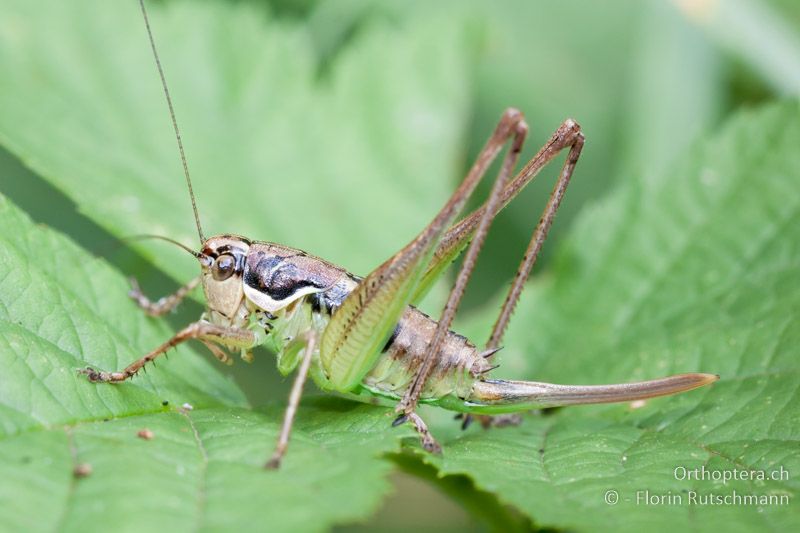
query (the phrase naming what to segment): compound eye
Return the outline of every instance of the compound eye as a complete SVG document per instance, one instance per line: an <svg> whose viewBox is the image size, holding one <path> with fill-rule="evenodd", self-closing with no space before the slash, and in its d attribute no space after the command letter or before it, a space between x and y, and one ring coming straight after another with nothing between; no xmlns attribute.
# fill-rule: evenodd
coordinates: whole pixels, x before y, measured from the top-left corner
<svg viewBox="0 0 800 533"><path fill-rule="evenodd" d="M223 281L229 278L235 272L236 260L231 254L223 254L218 257L212 267L212 275L215 280L219 281Z"/></svg>

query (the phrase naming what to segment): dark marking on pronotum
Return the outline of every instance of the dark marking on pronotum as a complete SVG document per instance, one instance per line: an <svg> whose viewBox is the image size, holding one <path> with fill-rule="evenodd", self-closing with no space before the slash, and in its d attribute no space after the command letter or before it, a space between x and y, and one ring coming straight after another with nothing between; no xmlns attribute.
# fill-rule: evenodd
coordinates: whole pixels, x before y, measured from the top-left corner
<svg viewBox="0 0 800 533"><path fill-rule="evenodd" d="M282 257L262 257L253 268L249 263L245 271L244 281L248 286L266 294L276 301L281 301L290 297L300 289L311 286L322 290L325 286L316 281L307 279L294 263L287 262Z"/></svg>

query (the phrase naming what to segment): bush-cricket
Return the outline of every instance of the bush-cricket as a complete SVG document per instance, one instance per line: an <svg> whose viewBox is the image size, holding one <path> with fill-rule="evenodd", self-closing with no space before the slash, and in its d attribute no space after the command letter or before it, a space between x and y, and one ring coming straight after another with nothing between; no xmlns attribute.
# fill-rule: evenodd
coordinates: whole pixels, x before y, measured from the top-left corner
<svg viewBox="0 0 800 533"><path fill-rule="evenodd" d="M529 129L520 111L507 109L463 181L433 219L412 241L362 279L342 268L294 248L233 235L204 236L172 102L143 0L139 2L176 137L201 245L198 252L181 245L199 261L201 274L172 295L152 303L135 285L130 295L150 315L160 315L174 308L195 286L203 285L207 308L198 321L191 323L159 347L119 371L109 372L89 368L82 370L92 382L123 382L176 344L197 338L221 361L228 362L233 351L248 361L255 346L266 345L277 354L278 369L284 374L296 372L277 445L266 466L278 467L287 449L292 426L306 380L310 377L321 389L356 399L394 405L397 416L392 425L413 424L425 449L434 453L441 449L416 411L418 403L431 404L463 414L465 425L475 415L484 416L518 412L544 407L639 400L691 390L717 380L713 374L691 373L634 383L583 386L491 379L492 357L499 349L507 325L553 221L585 142L579 124L567 119L538 153L515 174L519 155ZM493 219L562 150L568 154L486 344L481 348L449 329ZM464 252L464 259L440 317L436 321L414 307L448 266ZM490 166L508 144L488 198L482 206L458 221L461 211Z"/></svg>

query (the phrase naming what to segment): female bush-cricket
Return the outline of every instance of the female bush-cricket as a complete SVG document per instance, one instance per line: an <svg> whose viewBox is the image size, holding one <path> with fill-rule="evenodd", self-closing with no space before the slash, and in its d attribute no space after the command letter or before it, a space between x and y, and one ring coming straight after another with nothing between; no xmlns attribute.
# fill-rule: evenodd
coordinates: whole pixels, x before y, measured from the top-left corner
<svg viewBox="0 0 800 533"><path fill-rule="evenodd" d="M578 123L567 119L536 155L512 178L528 128L520 111L507 109L467 176L431 222L407 245L362 279L335 265L294 248L233 235L221 235L204 238L178 126L144 4L139 0L147 32L174 128L200 240L200 252L183 247L198 259L202 273L172 295L153 303L134 285L131 296L150 315L160 315L172 309L197 285L203 286L207 307L202 316L157 348L120 371L108 372L87 368L82 371L93 382L120 382L133 377L145 365L174 346L192 338L201 341L220 361L231 362L229 351L239 351L243 359L252 360L251 349L262 344L276 351L279 370L285 374L297 371L275 451L266 466L277 468L287 449L290 432L306 379L310 376L322 390L336 392L352 398L394 405L398 415L393 424L412 423L419 434L423 448L434 453L441 449L416 411L417 403L431 404L465 414L467 423L473 414L486 415L517 412L544 407L637 400L686 391L716 381L717 375L693 373L634 383L584 386L490 379L493 355L498 351L506 326L553 221L585 142ZM498 211L507 204L562 150L568 150L565 162L487 342L481 350L464 337L449 330L489 228ZM465 250L465 257L439 321L434 320L414 307L444 270ZM486 203L456 223L457 219L476 187L504 146L510 143Z"/></svg>

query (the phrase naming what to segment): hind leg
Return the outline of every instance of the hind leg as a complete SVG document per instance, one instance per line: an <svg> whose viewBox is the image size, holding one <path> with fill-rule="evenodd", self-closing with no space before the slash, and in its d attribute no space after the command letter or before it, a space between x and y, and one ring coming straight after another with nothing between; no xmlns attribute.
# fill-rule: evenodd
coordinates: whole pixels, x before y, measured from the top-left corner
<svg viewBox="0 0 800 533"><path fill-rule="evenodd" d="M395 427L407 422L410 422L414 427L419 436L421 445L424 449L430 453L441 453L441 447L431 434L421 417L414 412L407 414L403 414L396 418L392 425Z"/></svg>
<svg viewBox="0 0 800 533"><path fill-rule="evenodd" d="M527 280L540 252L564 195L581 152L585 139L578 129L574 137L561 172L537 225L534 230L531 239L508 292L505 300L485 347L486 358L490 360L501 347L501 342L509 321ZM484 428L518 424L522 421L520 415L502 415L498 416L480 415L476 416L467 414L463 417L462 428L467 429L474 417L478 419Z"/></svg>
<svg viewBox="0 0 800 533"><path fill-rule="evenodd" d="M517 133L516 142L508 154L485 206L476 212L474 233L459 273L429 346L427 355L408 390L396 409L400 416L408 415L414 411L431 369L449 329L489 227L507 195L506 181L515 164L519 146L527 131L523 123L523 129ZM524 256L486 346L487 351L497 350L508 322L530 272L546 238L582 150L584 139L579 127L572 121L567 120L547 146L551 146L562 137L558 134L563 128L571 132L564 145L558 146L558 150L569 147L567 158ZM533 159L521 172L523 176L527 174L537 158ZM518 182L516 178L508 187Z"/></svg>

